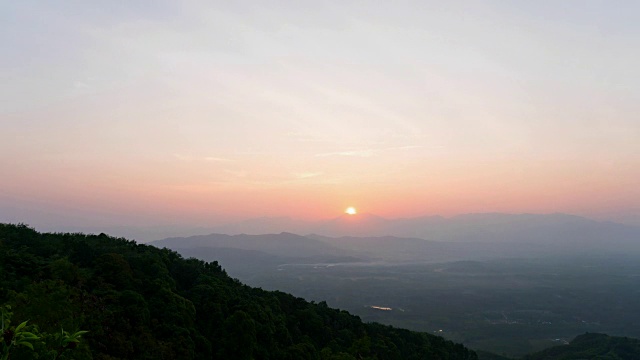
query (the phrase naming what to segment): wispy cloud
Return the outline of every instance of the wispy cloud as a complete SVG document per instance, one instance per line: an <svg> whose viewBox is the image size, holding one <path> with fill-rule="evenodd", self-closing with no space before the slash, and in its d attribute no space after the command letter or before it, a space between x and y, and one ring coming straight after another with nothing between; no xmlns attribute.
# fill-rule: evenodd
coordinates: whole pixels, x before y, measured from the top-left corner
<svg viewBox="0 0 640 360"><path fill-rule="evenodd" d="M183 155L181 154L175 153L171 155L177 160L187 162L193 161L193 158L190 156Z"/></svg>
<svg viewBox="0 0 640 360"><path fill-rule="evenodd" d="M369 157L373 155L373 154L378 151L371 149L363 149L359 150L343 151L336 152L332 152L316 154L315 156L318 157L342 156L347 157Z"/></svg>
<svg viewBox="0 0 640 360"><path fill-rule="evenodd" d="M197 156L185 155L177 153L173 153L175 154L172 154L174 158L180 161L187 162L196 162L200 161L213 162L232 162L235 160L221 157L211 156L199 157Z"/></svg>
<svg viewBox="0 0 640 360"><path fill-rule="evenodd" d="M385 150L410 150L414 149L425 148L425 146L419 145L410 145L406 146L392 147L384 149Z"/></svg>
<svg viewBox="0 0 640 360"><path fill-rule="evenodd" d="M205 157L204 158L205 161L214 162L231 162L235 160L231 159L218 157L209 156Z"/></svg>
<svg viewBox="0 0 640 360"><path fill-rule="evenodd" d="M392 151L412 150L414 149L425 148L421 145L408 145L406 146L388 147L384 148L374 149L363 149L343 151L331 152L325 153L321 153L314 155L317 157L342 156L347 157L368 157L385 152Z"/></svg>
<svg viewBox="0 0 640 360"><path fill-rule="evenodd" d="M300 173L294 173L293 176L298 179L303 179L314 178L323 175L323 173L321 172L302 172Z"/></svg>
<svg viewBox="0 0 640 360"><path fill-rule="evenodd" d="M307 143L312 143L327 142L327 140L311 134L299 132L289 132L284 135L286 136L294 141L299 142Z"/></svg>
<svg viewBox="0 0 640 360"><path fill-rule="evenodd" d="M235 177L243 178L248 176L248 172L247 171L237 170L233 170L226 169L224 172Z"/></svg>
<svg viewBox="0 0 640 360"><path fill-rule="evenodd" d="M91 87L85 82L81 81L75 81L73 85L75 89L87 89Z"/></svg>

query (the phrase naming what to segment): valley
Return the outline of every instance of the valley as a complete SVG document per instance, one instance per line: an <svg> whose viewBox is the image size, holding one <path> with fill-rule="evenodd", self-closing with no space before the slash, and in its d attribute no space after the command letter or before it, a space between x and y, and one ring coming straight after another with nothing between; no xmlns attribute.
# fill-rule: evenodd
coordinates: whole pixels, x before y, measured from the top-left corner
<svg viewBox="0 0 640 360"><path fill-rule="evenodd" d="M216 234L186 238L174 238L152 243L157 246L168 246L184 256L219 262L232 276L252 286L288 292L311 301L326 301L330 306L345 309L368 322L376 322L439 335L474 349L516 357L556 345L567 343L576 336L589 331L640 338L640 268L638 245L632 239L640 233L637 228L597 222L563 216L517 217L486 215L482 221L470 216L465 224L455 220L457 229L474 229L483 235L489 227L498 240L481 236L473 241L459 241L468 235L443 231L430 240L389 236L353 236L297 235L290 233L263 235L228 235ZM442 229L447 225L433 225ZM280 251L273 251L275 243Z"/></svg>
<svg viewBox="0 0 640 360"><path fill-rule="evenodd" d="M438 334L472 348L513 356L518 356L569 341L577 335L587 332L601 332L623 336L640 337L640 331L636 325L640 320L640 279L637 275L640 267L631 257L625 261L556 258L547 260L517 259L405 265L362 265L336 264L284 266L271 271L230 273L252 286L285 291L310 300L325 301L331 306L343 308L369 321Z"/></svg>

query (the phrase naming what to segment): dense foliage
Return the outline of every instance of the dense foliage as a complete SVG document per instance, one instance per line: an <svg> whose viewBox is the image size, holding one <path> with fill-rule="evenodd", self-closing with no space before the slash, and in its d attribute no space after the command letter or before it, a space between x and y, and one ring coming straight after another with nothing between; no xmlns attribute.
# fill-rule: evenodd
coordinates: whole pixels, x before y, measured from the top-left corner
<svg viewBox="0 0 640 360"><path fill-rule="evenodd" d="M44 333L87 330L77 349L63 355L68 359L316 359L476 359L475 353L440 337L376 324L365 324L357 317L346 312L330 308L324 302L312 303L281 292L271 292L246 286L228 276L218 263L183 258L175 252L104 235L64 234L39 233L27 226L0 224L0 304L10 304L16 322L28 320ZM46 353L46 349L32 351L24 346L12 354L12 359L30 359Z"/></svg>
<svg viewBox="0 0 640 360"><path fill-rule="evenodd" d="M553 347L524 357L525 360L578 360L587 359L610 360L635 360L639 358L640 350L640 340L626 337L617 337L594 333L588 333L577 337L568 345Z"/></svg>
<svg viewBox="0 0 640 360"><path fill-rule="evenodd" d="M83 334L88 332L82 330L70 333L62 329L54 334L50 334L39 331L37 325L30 325L28 320L16 325L12 325L12 317L13 313L10 305L0 306L0 360L8 360L16 351L21 352L16 348L25 347L31 350L28 354L22 354L21 357L46 358L55 360L61 359L66 352L77 348Z"/></svg>

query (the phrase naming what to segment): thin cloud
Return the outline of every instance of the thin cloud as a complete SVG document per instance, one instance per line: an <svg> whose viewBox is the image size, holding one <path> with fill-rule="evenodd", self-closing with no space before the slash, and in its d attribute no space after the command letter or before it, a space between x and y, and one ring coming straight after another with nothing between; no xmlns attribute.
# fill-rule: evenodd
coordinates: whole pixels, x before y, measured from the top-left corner
<svg viewBox="0 0 640 360"><path fill-rule="evenodd" d="M87 89L91 87L86 83L82 81L75 81L73 85L75 89Z"/></svg>
<svg viewBox="0 0 640 360"><path fill-rule="evenodd" d="M389 148L386 150L409 150L413 149L424 148L424 146L420 145L410 145L408 146L404 146Z"/></svg>
<svg viewBox="0 0 640 360"><path fill-rule="evenodd" d="M176 153L172 154L174 158L180 161L189 162L193 160L193 158L189 156L184 155Z"/></svg>
<svg viewBox="0 0 640 360"><path fill-rule="evenodd" d="M216 162L231 162L235 160L231 159L218 157L216 157L209 156L204 158L205 161Z"/></svg>
<svg viewBox="0 0 640 360"><path fill-rule="evenodd" d="M366 149L362 150L345 151L337 152L333 152L316 154L315 156L318 157L342 156L349 157L369 157L373 155L376 151L377 150L369 149Z"/></svg>
<svg viewBox="0 0 640 360"><path fill-rule="evenodd" d="M239 171L226 169L224 172L235 177L244 178L248 176L249 175L247 171Z"/></svg>
<svg viewBox="0 0 640 360"><path fill-rule="evenodd" d="M341 156L350 157L370 157L376 154L384 152L402 150L411 150L425 147L421 145L406 145L408 146L389 147L378 149L365 149L345 151L334 152L322 153L314 155L317 157Z"/></svg>
<svg viewBox="0 0 640 360"><path fill-rule="evenodd" d="M220 157L211 156L201 157L196 157L188 155L184 155L177 153L173 153L175 154L172 154L174 158L180 161L187 162L201 161L214 162L233 162L234 160L232 159Z"/></svg>
<svg viewBox="0 0 640 360"><path fill-rule="evenodd" d="M289 132L285 134L285 136L293 140L293 141L307 143L311 143L330 142L327 140L307 133L297 132Z"/></svg>
<svg viewBox="0 0 640 360"><path fill-rule="evenodd" d="M300 173L297 173L293 174L295 178L299 179L303 179L314 178L323 175L323 173L321 172L304 172Z"/></svg>

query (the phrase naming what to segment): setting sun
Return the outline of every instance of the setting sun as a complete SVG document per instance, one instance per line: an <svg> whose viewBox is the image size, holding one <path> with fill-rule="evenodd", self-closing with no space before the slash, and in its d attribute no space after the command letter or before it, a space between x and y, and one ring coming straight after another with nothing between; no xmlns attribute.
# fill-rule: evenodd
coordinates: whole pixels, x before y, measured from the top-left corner
<svg viewBox="0 0 640 360"><path fill-rule="evenodd" d="M353 207L348 207L345 211L345 213L349 215L353 215L357 214L357 210Z"/></svg>

